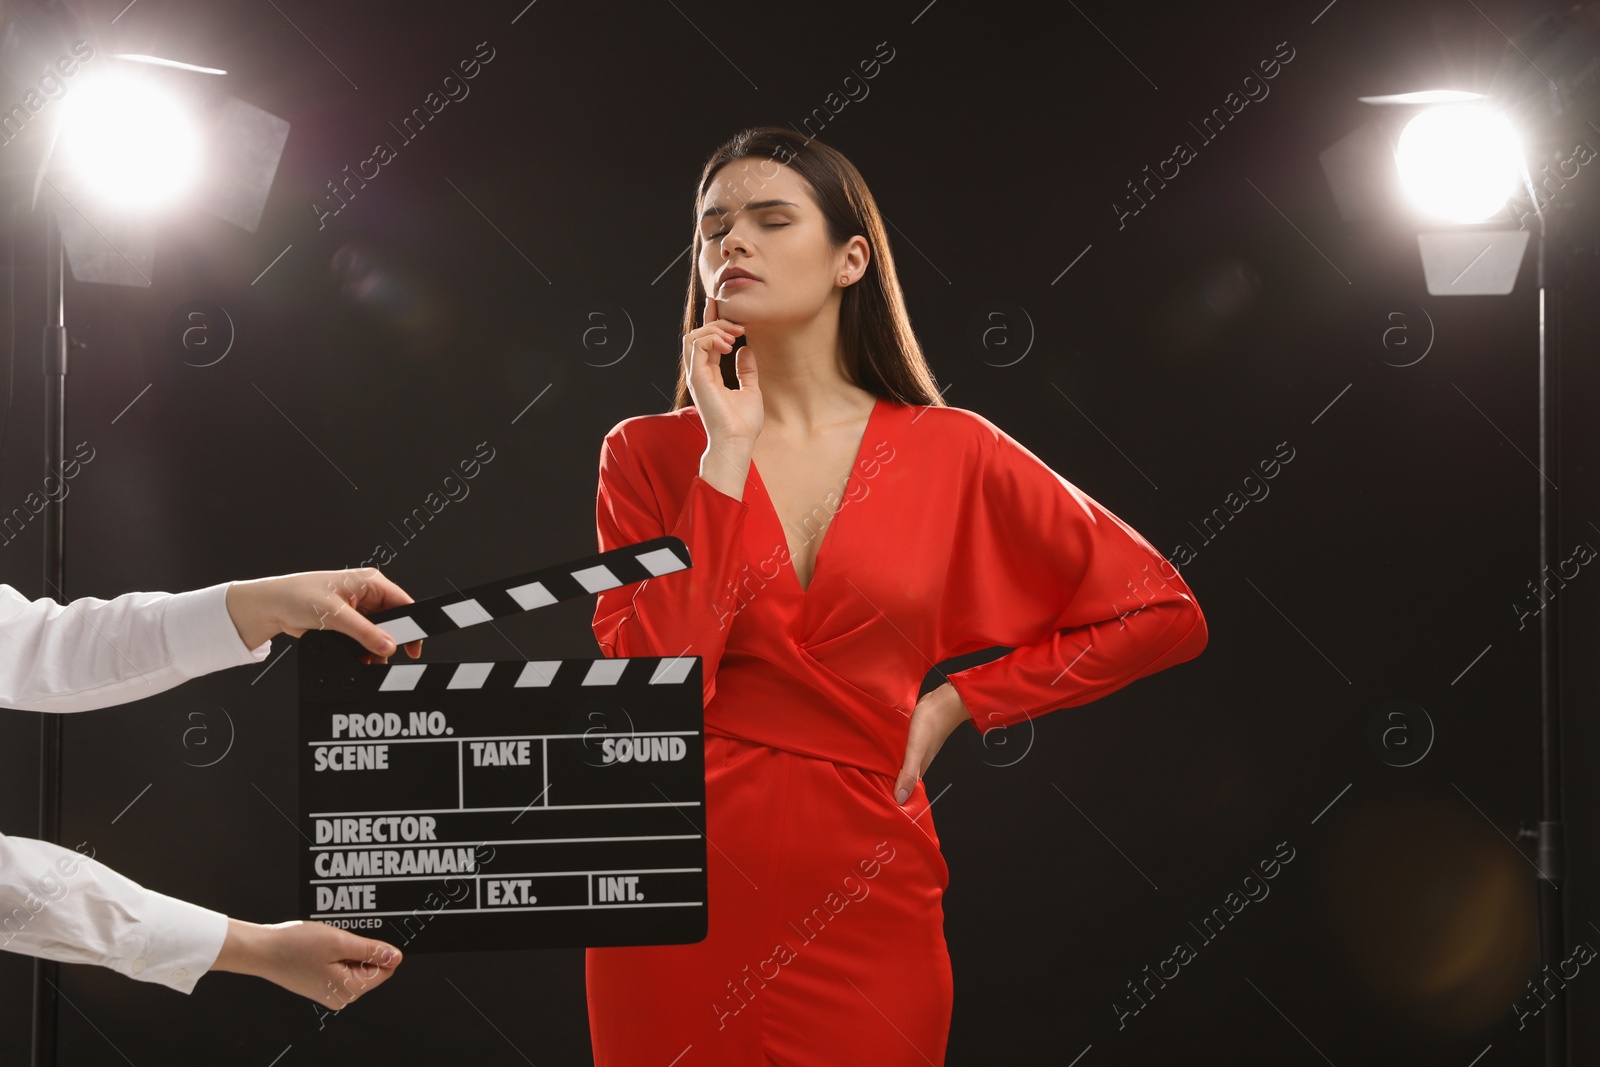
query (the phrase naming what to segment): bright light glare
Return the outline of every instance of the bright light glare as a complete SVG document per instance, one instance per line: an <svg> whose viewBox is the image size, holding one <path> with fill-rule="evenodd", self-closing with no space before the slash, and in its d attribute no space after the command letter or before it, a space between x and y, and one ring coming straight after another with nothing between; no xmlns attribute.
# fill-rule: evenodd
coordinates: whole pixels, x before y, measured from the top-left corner
<svg viewBox="0 0 1600 1067"><path fill-rule="evenodd" d="M1402 131L1395 154L1405 195L1415 207L1428 214L1457 223L1479 222L1497 213L1516 189L1522 166L1522 150L1510 121L1500 112L1483 104L1433 107L1415 116Z"/></svg>
<svg viewBox="0 0 1600 1067"><path fill-rule="evenodd" d="M1407 93L1359 97L1360 102L1378 105L1411 105L1449 103L1455 103L1486 98L1485 94L1460 90L1424 90Z"/></svg>
<svg viewBox="0 0 1600 1067"><path fill-rule="evenodd" d="M64 161L106 203L124 208L155 208L175 201L192 187L199 171L200 153L198 131L178 101L152 84L127 76L108 76L75 86L63 101L61 144Z"/></svg>
<svg viewBox="0 0 1600 1067"><path fill-rule="evenodd" d="M113 53L115 59L144 63L193 72L215 75L224 75L228 72L221 69L200 66L148 55L127 53Z"/></svg>

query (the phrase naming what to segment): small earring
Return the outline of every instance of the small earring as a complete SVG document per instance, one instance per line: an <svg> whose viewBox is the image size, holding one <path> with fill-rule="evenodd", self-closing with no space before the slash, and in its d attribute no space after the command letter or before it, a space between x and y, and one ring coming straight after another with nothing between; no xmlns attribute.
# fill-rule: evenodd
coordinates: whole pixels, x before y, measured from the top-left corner
<svg viewBox="0 0 1600 1067"><path fill-rule="evenodd" d="M848 276L840 276L840 284L844 285L848 284Z"/></svg>

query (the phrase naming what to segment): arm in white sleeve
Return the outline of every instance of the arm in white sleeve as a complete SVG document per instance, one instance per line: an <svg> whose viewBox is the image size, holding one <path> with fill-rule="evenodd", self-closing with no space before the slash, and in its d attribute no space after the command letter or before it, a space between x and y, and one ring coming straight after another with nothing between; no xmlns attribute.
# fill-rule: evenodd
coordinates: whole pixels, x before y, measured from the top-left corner
<svg viewBox="0 0 1600 1067"><path fill-rule="evenodd" d="M107 601L88 596L63 605L47 598L29 601L11 586L0 584L0 707L52 712L82 711L142 699L209 672L264 659L271 648L270 640L251 650L246 647L226 606L227 582L181 593L131 592Z"/></svg>
<svg viewBox="0 0 1600 1067"><path fill-rule="evenodd" d="M100 965L137 980L159 983L187 994L213 965L225 940L229 921L226 915L152 891L85 855L48 842L0 835L0 949L59 961Z"/></svg>

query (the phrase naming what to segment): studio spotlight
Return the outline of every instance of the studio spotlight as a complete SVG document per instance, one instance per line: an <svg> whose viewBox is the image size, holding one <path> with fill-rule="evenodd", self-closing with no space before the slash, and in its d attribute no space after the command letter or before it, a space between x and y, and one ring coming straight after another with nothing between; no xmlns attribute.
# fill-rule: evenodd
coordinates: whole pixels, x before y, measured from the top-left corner
<svg viewBox="0 0 1600 1067"><path fill-rule="evenodd" d="M0 3L0 92L16 102L0 114L0 172L29 174L28 204L44 216L46 322L42 350L45 385L44 447L46 484L63 482L69 354L65 291L67 271L79 282L151 287L158 227L184 213L207 212L253 233L257 227L288 135L289 123L220 90L224 70L154 56L113 52L70 2ZM60 842L62 743L60 716L41 719L40 839ZM34 960L33 1067L55 1067L57 1052L56 963ZM67 603L64 494L51 496L44 509L44 594Z"/></svg>
<svg viewBox="0 0 1600 1067"><path fill-rule="evenodd" d="M140 78L114 72L85 82L63 99L59 140L62 165L100 202L116 210L161 210L179 202L194 190L201 157L200 135L192 118L174 95Z"/></svg>
<svg viewBox="0 0 1600 1067"><path fill-rule="evenodd" d="M1395 162L1407 202L1426 216L1452 223L1479 223L1502 211L1517 188L1526 167L1521 146L1509 119L1500 110L1485 104L1450 104L1430 106L1415 116L1402 129L1395 152Z"/></svg>
<svg viewBox="0 0 1600 1067"><path fill-rule="evenodd" d="M1429 294L1443 296L1511 293L1530 239L1534 239L1538 311L1536 339L1539 404L1539 565L1545 574L1561 560L1562 528L1559 508L1561 379L1561 309L1572 245L1591 241L1599 215L1595 175L1582 176L1582 168L1600 156L1592 144L1600 98L1600 4L1590 3L1540 17L1506 46L1488 94L1448 88L1359 98L1379 111L1320 155L1339 213L1347 220L1415 232ZM1552 599L1539 614L1542 808L1538 820L1524 820L1517 837L1531 843L1538 877L1541 958L1549 967L1566 957L1564 895L1566 861L1562 769L1561 604ZM1567 1000L1558 990L1544 1011L1546 1065L1568 1067Z"/></svg>

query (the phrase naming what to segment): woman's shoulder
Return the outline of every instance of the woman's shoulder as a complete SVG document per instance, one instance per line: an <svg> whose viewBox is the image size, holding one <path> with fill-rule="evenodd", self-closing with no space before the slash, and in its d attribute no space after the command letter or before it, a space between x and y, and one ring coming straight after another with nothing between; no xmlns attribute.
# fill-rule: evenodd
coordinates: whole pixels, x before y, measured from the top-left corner
<svg viewBox="0 0 1600 1067"><path fill-rule="evenodd" d="M614 425L604 437L609 444L646 445L694 435L705 436L697 410L691 405L671 411L631 416L623 419Z"/></svg>
<svg viewBox="0 0 1600 1067"><path fill-rule="evenodd" d="M978 477L998 468L1009 468L1019 464L1027 466L1044 465L1042 457L983 413L955 406L907 405L911 416L903 420L907 442L914 447L923 444L930 453L937 452L946 464L967 471L970 476Z"/></svg>
<svg viewBox="0 0 1600 1067"><path fill-rule="evenodd" d="M905 424L913 435L920 429L938 437L941 443L951 443L979 449L1004 437L1004 432L993 422L978 412L952 405L901 404L910 415Z"/></svg>

